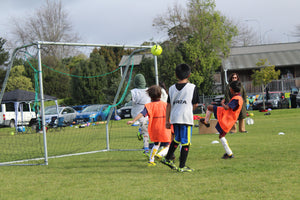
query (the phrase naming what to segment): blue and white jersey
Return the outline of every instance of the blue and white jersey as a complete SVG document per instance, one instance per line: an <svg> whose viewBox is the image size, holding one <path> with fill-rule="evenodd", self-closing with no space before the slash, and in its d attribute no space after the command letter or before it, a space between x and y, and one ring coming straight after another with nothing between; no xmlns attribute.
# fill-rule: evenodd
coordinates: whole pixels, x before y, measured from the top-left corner
<svg viewBox="0 0 300 200"><path fill-rule="evenodd" d="M195 85L191 83L187 83L181 90L178 90L175 85L175 84L170 87L169 90L169 95L171 108L170 119L170 123L173 124L182 124L193 125L194 122L193 117L193 106L192 102L195 86Z"/></svg>

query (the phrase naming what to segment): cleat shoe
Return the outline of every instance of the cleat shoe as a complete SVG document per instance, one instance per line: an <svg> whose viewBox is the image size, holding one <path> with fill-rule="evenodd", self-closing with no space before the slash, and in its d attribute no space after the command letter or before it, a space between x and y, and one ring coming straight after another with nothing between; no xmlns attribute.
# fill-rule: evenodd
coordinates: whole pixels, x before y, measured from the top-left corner
<svg viewBox="0 0 300 200"><path fill-rule="evenodd" d="M162 156L158 154L155 155L155 160L156 158L159 162L160 161L162 160Z"/></svg>
<svg viewBox="0 0 300 200"><path fill-rule="evenodd" d="M154 162L148 162L148 166L151 167L156 166L156 163Z"/></svg>
<svg viewBox="0 0 300 200"><path fill-rule="evenodd" d="M161 161L161 163L162 163L168 166L172 169L177 170L177 168L175 164L174 165L173 161L168 160L165 158L164 157Z"/></svg>
<svg viewBox="0 0 300 200"><path fill-rule="evenodd" d="M246 131L240 131L240 133L248 133L248 131L244 130Z"/></svg>
<svg viewBox="0 0 300 200"><path fill-rule="evenodd" d="M139 132L138 131L137 136L137 137L140 142L143 138L143 135Z"/></svg>
<svg viewBox="0 0 300 200"><path fill-rule="evenodd" d="M178 168L177 171L180 172L192 172L195 170L190 168L186 166L182 168Z"/></svg>
<svg viewBox="0 0 300 200"><path fill-rule="evenodd" d="M223 159L229 159L234 158L234 155L233 154L229 156L227 153L225 153L222 158Z"/></svg>
<svg viewBox="0 0 300 200"><path fill-rule="evenodd" d="M205 122L205 118L201 118L199 121L207 127L210 127L210 123L208 122L209 123Z"/></svg>

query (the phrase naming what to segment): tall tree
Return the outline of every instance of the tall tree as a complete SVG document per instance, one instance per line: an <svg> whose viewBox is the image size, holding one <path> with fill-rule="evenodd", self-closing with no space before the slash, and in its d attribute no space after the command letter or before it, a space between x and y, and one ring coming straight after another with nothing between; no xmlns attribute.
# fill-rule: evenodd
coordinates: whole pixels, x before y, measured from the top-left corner
<svg viewBox="0 0 300 200"><path fill-rule="evenodd" d="M214 87L213 89L214 82L213 75L216 70L220 70L221 64L221 58L227 57L229 55L232 38L237 35L237 30L235 26L230 24L226 17L221 15L218 11L215 10L216 5L214 0L189 0L187 6L187 11L175 5L173 9L169 9L167 15L157 17L154 21L154 26L158 27L159 29L166 30L170 38L170 42L176 45L176 49L182 53L183 61L192 66L191 81L197 85L201 93L208 94L214 94Z"/></svg>
<svg viewBox="0 0 300 200"><path fill-rule="evenodd" d="M6 40L0 37L0 65L4 64L4 62L8 60L9 56L9 54L6 50L5 52L4 46L6 42Z"/></svg>
<svg viewBox="0 0 300 200"><path fill-rule="evenodd" d="M236 23L236 26L238 30L238 35L234 36L232 42L232 46L246 46L253 45L261 43L260 42L259 36L253 30L253 29L248 26L244 23L243 23L239 22L241 23ZM232 21L232 25L233 24L236 22Z"/></svg>
<svg viewBox="0 0 300 200"><path fill-rule="evenodd" d="M17 18L13 18L12 22L13 26L13 30L12 31L15 36L16 41L22 45L32 43L38 41L63 42L76 42L80 39L77 34L73 32L72 26L69 21L68 14L63 8L61 0L45 0L45 4L41 7L35 10L35 12L27 17ZM50 46L43 47L44 52L48 55L54 56L60 58L64 56L68 56L70 52L70 48L66 47Z"/></svg>
<svg viewBox="0 0 300 200"><path fill-rule="evenodd" d="M5 52L4 46L6 42L6 40L0 37L0 65L3 65L5 62L6 61L9 59L9 54L6 50ZM2 88L2 84L5 78L6 72L5 70L1 69L0 70L0 85Z"/></svg>
<svg viewBox="0 0 300 200"><path fill-rule="evenodd" d="M19 46L22 45L32 43L38 41L63 42L75 42L79 41L79 37L73 31L72 26L69 20L68 14L64 9L61 0L45 0L44 5L34 11L32 15L25 16L20 19L14 18L12 22L13 29L12 31ZM43 45L42 50L43 78L44 92L57 97L67 97L67 94L71 95L69 91L70 85L70 78L61 73L68 73L68 70L62 62L62 59L74 55L75 51L73 47L52 45ZM29 73L30 68L26 68L26 73ZM35 77L31 76L33 81Z"/></svg>

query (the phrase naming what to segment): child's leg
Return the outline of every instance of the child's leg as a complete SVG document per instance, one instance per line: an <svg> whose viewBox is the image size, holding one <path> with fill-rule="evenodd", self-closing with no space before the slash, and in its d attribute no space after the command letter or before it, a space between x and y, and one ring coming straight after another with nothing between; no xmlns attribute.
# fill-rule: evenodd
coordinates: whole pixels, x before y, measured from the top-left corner
<svg viewBox="0 0 300 200"><path fill-rule="evenodd" d="M149 161L153 163L155 159L155 154L156 154L158 149L160 145L160 142L155 142L153 147L151 151L150 160Z"/></svg>
<svg viewBox="0 0 300 200"><path fill-rule="evenodd" d="M161 157L165 157L167 155L169 148L169 144L168 146L164 146L157 154Z"/></svg>
<svg viewBox="0 0 300 200"><path fill-rule="evenodd" d="M206 127L210 127L210 123L209 123L211 116L213 112L213 107L214 106L210 105L207 107L206 114L205 118L201 118L200 121L200 122L206 126Z"/></svg>
<svg viewBox="0 0 300 200"><path fill-rule="evenodd" d="M148 153L149 151L149 139L148 126L148 122L147 118L142 117L139 121L140 122L140 126L143 137L143 140L145 153Z"/></svg>
<svg viewBox="0 0 300 200"><path fill-rule="evenodd" d="M231 149L230 148L228 143L225 137L220 137L220 140L225 150L227 155L230 156L233 154Z"/></svg>
<svg viewBox="0 0 300 200"><path fill-rule="evenodd" d="M167 154L166 157L167 160L170 160L178 146L178 143L177 143L173 140L171 143Z"/></svg>
<svg viewBox="0 0 300 200"><path fill-rule="evenodd" d="M205 122L208 123L210 119L213 112L213 106L211 105L210 104L207 108L205 119Z"/></svg>
<svg viewBox="0 0 300 200"><path fill-rule="evenodd" d="M181 168L185 167L185 165L188 155L189 149L189 145L185 146L182 146L180 153L180 159L179 157L180 163L179 168Z"/></svg>
<svg viewBox="0 0 300 200"><path fill-rule="evenodd" d="M180 160L179 168L184 168L185 166L189 151L190 143L191 145L192 131L192 126L188 125L182 125L180 130L181 132L180 134L182 139L181 142L181 147L180 156L179 160Z"/></svg>

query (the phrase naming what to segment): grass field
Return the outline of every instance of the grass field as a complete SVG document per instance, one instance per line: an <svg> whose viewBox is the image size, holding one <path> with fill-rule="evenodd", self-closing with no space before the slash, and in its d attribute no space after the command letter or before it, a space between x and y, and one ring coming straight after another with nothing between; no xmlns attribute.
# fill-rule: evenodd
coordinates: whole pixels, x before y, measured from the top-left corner
<svg viewBox="0 0 300 200"><path fill-rule="evenodd" d="M228 134L226 137L236 157L230 160L219 159L225 153L221 144L212 144L213 140L218 140L218 135L214 134L199 135L197 126L193 128L192 144L188 158L187 165L195 169L194 173L178 173L159 163L154 167L147 167L147 161L140 151L112 151L78 156L49 159L49 166L0 166L1 177L0 199L65 199L150 199L239 199L300 199L300 195L298 191L300 187L300 161L299 157L300 143L300 120L299 109L272 110L270 115L253 111L255 124L245 126L249 133ZM137 140L134 132L132 137L125 137L124 140ZM283 131L286 135L277 135ZM7 129L0 129L0 134ZM178 166L178 149L176 154ZM124 130L128 127L124 123Z"/></svg>

